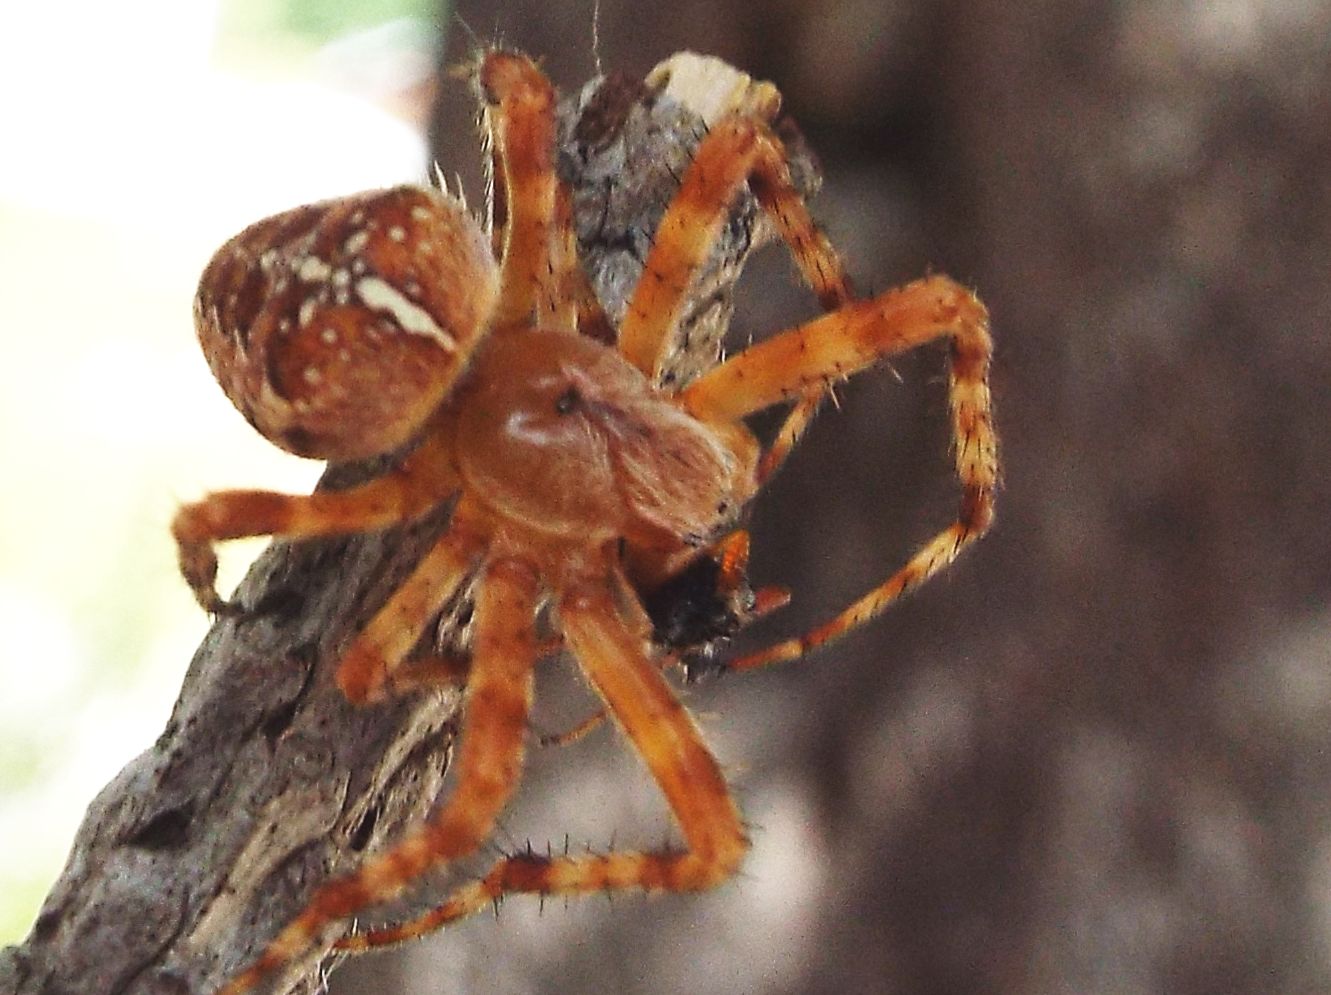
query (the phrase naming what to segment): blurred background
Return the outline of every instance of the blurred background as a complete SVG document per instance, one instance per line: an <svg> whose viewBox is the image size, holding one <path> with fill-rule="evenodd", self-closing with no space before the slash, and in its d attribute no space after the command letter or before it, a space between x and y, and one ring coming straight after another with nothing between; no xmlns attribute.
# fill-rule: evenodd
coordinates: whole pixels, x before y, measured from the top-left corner
<svg viewBox="0 0 1331 995"><path fill-rule="evenodd" d="M398 954L355 961L332 977L333 992L772 992L1310 992L1331 989L1331 470L1325 418L1331 398L1331 6L1326 0L940 2L682 0L658 7L602 0L594 52L592 0L462 2L456 10L477 35L527 49L568 89L605 68L640 74L676 49L703 49L778 84L827 175L814 207L867 292L941 269L978 288L993 312L1005 478L996 531L945 576L846 641L799 665L686 689L740 796L756 845L740 880L706 896L538 904L519 900ZM92 793L159 732L204 622L176 577L165 527L175 502L223 485L307 489L319 468L284 458L245 427L210 380L188 325L193 281L215 244L252 219L300 201L421 176L431 156L479 196L470 95L435 70L464 59L471 44L450 13L425 0L343 3L129 3L16 9L0 39L0 281L0 446L8 482L0 491L0 942L24 935ZM755 509L756 581L791 585L797 601L742 645L807 628L884 576L953 514L941 350L926 350L847 386ZM628 753L604 733L564 750L539 752L500 843L655 844L671 829L664 807ZM777 250L748 274L733 331L735 346L813 313ZM253 552L228 557L233 577Z"/></svg>

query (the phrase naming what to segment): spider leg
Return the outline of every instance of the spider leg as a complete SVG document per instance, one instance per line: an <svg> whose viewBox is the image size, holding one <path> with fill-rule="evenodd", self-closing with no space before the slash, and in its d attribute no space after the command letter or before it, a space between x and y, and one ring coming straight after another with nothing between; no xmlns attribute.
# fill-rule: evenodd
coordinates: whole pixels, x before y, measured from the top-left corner
<svg viewBox="0 0 1331 995"><path fill-rule="evenodd" d="M557 256L560 260L555 271L563 274L564 285L557 296L560 303L554 318L552 328L574 330L613 347L617 333L604 311L597 295L580 262L577 236L573 219L572 196L568 186L561 182L558 186L556 202L556 222Z"/></svg>
<svg viewBox="0 0 1331 995"><path fill-rule="evenodd" d="M477 594L476 651L467 686L462 743L457 761L458 781L450 801L426 823L390 849L367 859L357 871L321 886L300 915L281 931L257 960L230 980L218 995L240 995L276 969L295 960L312 947L329 926L370 905L392 899L428 871L475 850L488 835L520 776L536 649L532 620L539 592L539 577L527 564L513 559L500 559L489 564Z"/></svg>
<svg viewBox="0 0 1331 995"><path fill-rule="evenodd" d="M374 618L344 654L336 677L344 694L355 704L442 688L459 689L466 684L472 665L472 656L437 653L407 656L428 623L455 596L485 547L484 537L464 534L464 515L455 517L453 527ZM561 639L538 640L535 653L538 661L562 651Z"/></svg>
<svg viewBox="0 0 1331 995"><path fill-rule="evenodd" d="M598 709L572 726L560 732L543 734L539 736L537 743L542 748L569 746L581 740L601 726L609 717L603 709Z"/></svg>
<svg viewBox="0 0 1331 995"><path fill-rule="evenodd" d="M299 538L382 529L418 517L444 500L458 488L447 454L447 442L443 434L429 433L420 447L406 458L399 467L385 475L345 491L323 491L301 496L254 490L233 490L208 494L203 500L181 506L174 517L171 528L177 543L180 569L201 606L214 613L235 613L238 608L222 599L216 590L217 557L213 544L223 540L265 535Z"/></svg>
<svg viewBox="0 0 1331 995"><path fill-rule="evenodd" d="M944 337L950 341L949 397L956 472L963 489L958 519L917 551L902 568L830 620L809 633L731 662L730 669L750 669L798 657L875 616L894 600L947 566L964 548L987 530L993 519L998 460L988 376L992 349L986 310L974 295L945 276L932 276L866 301L858 301L751 347L699 378L680 394L686 409L703 420L735 420L792 396L801 397L811 383L827 383L865 369L879 359Z"/></svg>
<svg viewBox="0 0 1331 995"><path fill-rule="evenodd" d="M616 852L570 856L521 852L497 861L482 879L461 887L445 903L408 922L341 938L336 949L358 951L400 943L420 936L473 913L506 894L574 895L637 888L647 891L693 891L713 886L735 873L749 842L717 762L708 749L697 727L644 650L644 640L625 625L610 589L600 584L566 591L558 606L566 637L587 677L651 771L677 818L688 848L684 851Z"/></svg>
<svg viewBox="0 0 1331 995"><path fill-rule="evenodd" d="M851 286L839 256L812 219L791 178L783 145L766 124L752 116L734 115L720 120L700 143L679 190L662 219L620 328L619 347L627 359L656 381L693 278L725 222L727 210L745 181L776 225L803 276L825 308L836 308L851 299ZM789 414L759 469L759 483L771 475L794 445L816 411L825 388L815 383Z"/></svg>
<svg viewBox="0 0 1331 995"><path fill-rule="evenodd" d="M470 657L447 654L430 654L405 658L396 668L389 671L382 683L383 697L401 697L424 691L449 688L459 689L465 686L471 665Z"/></svg>
<svg viewBox="0 0 1331 995"><path fill-rule="evenodd" d="M499 298L491 320L496 327L538 325L549 327L571 320L561 301L568 263L564 232L558 232L557 192L559 185L555 170L555 93L551 84L529 59L519 54L495 50L485 54L476 79L492 145L495 214L503 229Z"/></svg>
<svg viewBox="0 0 1331 995"><path fill-rule="evenodd" d="M450 683L463 668L442 657L428 657L405 662L431 618L440 612L462 585L485 548L486 539L468 524L466 504L462 503L455 510L450 528L431 548L345 651L336 673L336 681L348 700L357 705L381 699L390 690L406 690L426 684Z"/></svg>

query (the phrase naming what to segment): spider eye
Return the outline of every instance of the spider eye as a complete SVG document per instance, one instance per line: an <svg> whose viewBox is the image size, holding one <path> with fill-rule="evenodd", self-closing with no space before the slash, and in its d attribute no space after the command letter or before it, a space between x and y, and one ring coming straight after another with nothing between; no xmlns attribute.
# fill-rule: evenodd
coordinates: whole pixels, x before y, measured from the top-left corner
<svg viewBox="0 0 1331 995"><path fill-rule="evenodd" d="M582 398L576 387L570 386L556 398L554 406L557 413L562 415L571 413L581 404Z"/></svg>

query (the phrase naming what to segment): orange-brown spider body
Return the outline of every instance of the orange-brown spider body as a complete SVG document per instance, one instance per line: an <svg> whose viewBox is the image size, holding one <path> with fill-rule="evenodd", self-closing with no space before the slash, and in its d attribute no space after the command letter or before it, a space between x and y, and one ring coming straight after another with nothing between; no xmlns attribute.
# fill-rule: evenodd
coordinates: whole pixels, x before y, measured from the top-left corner
<svg viewBox="0 0 1331 995"><path fill-rule="evenodd" d="M408 924L343 938L337 947L356 951L422 934L512 891L564 895L625 888L678 891L708 888L735 873L748 842L717 761L661 674L643 594L693 577L700 555L711 555L722 595L742 586L747 537L731 531L734 520L790 449L829 385L888 356L942 337L951 343L950 407L962 501L959 516L891 576L816 631L731 663L738 670L793 658L861 623L953 559L990 524L998 464L987 382L991 346L985 310L972 294L945 277L933 276L871 299L855 299L837 254L809 217L764 113L744 108L714 122L665 213L612 345L603 341L608 322L578 265L567 192L554 176L554 90L531 61L497 50L482 57L475 78L494 146L497 263L484 230L447 193L403 187L300 208L252 226L222 248L204 274L195 311L201 340L220 383L245 416L273 442L304 455L340 460L406 448L395 468L351 490L298 497L251 491L220 492L180 509L173 525L183 572L205 608L232 611L214 590L216 541L247 535L310 536L385 528L455 501L449 528L343 652L337 683L356 704L461 677L457 661L411 655L430 621L473 580L475 619L455 791L447 804L395 846L319 889L303 912L222 990L237 995L311 948L333 925L396 895L427 872L474 851L485 841L520 777L535 662L542 652L534 617L547 604L558 635L661 788L682 830L684 850L505 858L433 911ZM690 286L735 197L747 182L828 313L740 353L680 389L660 387L663 358ZM787 401L792 411L766 453L743 423L748 415ZM783 591L759 591L757 615L784 600Z"/></svg>

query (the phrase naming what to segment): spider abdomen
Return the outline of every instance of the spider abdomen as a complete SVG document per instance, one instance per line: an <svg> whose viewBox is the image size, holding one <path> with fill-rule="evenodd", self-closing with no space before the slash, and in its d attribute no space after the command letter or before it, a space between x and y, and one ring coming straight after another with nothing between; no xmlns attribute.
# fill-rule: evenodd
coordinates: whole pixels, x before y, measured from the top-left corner
<svg viewBox="0 0 1331 995"><path fill-rule="evenodd" d="M407 440L447 393L480 336L497 291L497 271L484 234L459 202L435 190L400 186L297 208L253 224L224 245L205 269L195 303L196 329L211 369L232 402L261 433L281 447L302 456L348 460L389 451Z"/></svg>
<svg viewBox="0 0 1331 995"><path fill-rule="evenodd" d="M622 535L652 545L700 542L717 531L752 494L756 445L746 431L720 430L696 420L654 389L646 377L611 348L575 334L530 329L492 338L481 348L457 396L458 428L457 460L468 490L505 517L545 533L595 541Z"/></svg>

